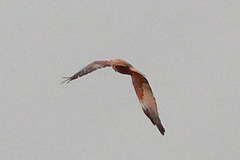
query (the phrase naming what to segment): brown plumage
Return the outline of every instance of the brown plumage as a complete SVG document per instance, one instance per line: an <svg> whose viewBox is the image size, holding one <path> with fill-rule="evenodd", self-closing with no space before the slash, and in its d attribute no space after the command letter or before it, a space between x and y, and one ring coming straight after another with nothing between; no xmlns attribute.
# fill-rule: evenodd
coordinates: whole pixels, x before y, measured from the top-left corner
<svg viewBox="0 0 240 160"><path fill-rule="evenodd" d="M125 61L120 59L116 59L112 60L106 60L96 61L91 63L72 76L70 77L65 77L63 78L68 78L62 82L62 84L66 82L67 83L68 83L73 80L83 76L96 70L102 68L107 67L111 67L116 71L122 74L126 74L131 76L133 85L138 98L141 104L143 110L146 115L151 121L153 124L157 126L162 135L164 135L165 130L162 124L161 123L158 112L157 107L156 101L153 95L153 93L149 84L147 80L142 73L136 70L132 65Z"/></svg>

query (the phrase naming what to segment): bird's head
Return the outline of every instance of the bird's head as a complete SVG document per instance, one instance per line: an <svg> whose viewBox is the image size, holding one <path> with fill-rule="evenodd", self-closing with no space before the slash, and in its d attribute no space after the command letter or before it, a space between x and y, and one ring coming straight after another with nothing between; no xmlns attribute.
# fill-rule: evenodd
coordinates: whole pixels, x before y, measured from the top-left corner
<svg viewBox="0 0 240 160"><path fill-rule="evenodd" d="M115 60L111 60L112 66L113 69L117 72L124 74L131 75L132 71L134 68L133 66L124 60L120 59L113 59Z"/></svg>

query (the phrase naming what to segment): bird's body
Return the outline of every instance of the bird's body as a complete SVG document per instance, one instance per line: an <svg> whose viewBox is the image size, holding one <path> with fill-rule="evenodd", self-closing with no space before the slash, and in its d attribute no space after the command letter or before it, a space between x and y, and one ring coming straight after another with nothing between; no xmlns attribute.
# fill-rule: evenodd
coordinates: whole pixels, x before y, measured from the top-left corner
<svg viewBox="0 0 240 160"><path fill-rule="evenodd" d="M72 76L70 77L63 77L67 79L61 83L65 83L64 82L68 83L73 80L83 76L96 70L100 68L108 67L112 67L115 71L120 73L130 75L132 79L132 83L134 87L135 91L140 102L143 110L144 112L151 121L153 124L157 126L162 135L164 135L165 130L162 124L161 123L158 112L157 107L156 101L153 95L153 93L149 84L147 80L142 73L136 70L132 65L125 61L121 59L116 59L112 60L106 60L96 61L91 63Z"/></svg>

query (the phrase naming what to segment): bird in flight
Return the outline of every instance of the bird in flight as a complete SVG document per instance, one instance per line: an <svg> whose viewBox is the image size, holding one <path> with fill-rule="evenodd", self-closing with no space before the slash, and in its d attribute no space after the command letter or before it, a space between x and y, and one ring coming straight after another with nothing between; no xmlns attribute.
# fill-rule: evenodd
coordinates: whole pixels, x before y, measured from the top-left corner
<svg viewBox="0 0 240 160"><path fill-rule="evenodd" d="M114 59L112 60L105 60L95 61L91 63L83 68L78 72L72 76L70 77L62 77L66 79L60 84L66 83L64 82L68 83L73 80L83 76L94 71L98 69L107 67L111 67L117 72L118 72L122 74L130 75L132 79L132 83L142 108L142 109L146 115L151 121L153 124L157 126L161 134L164 135L165 130L162 124L158 113L156 101L153 95L152 89L151 88L147 80L143 74L135 69L132 65L125 61L121 59Z"/></svg>

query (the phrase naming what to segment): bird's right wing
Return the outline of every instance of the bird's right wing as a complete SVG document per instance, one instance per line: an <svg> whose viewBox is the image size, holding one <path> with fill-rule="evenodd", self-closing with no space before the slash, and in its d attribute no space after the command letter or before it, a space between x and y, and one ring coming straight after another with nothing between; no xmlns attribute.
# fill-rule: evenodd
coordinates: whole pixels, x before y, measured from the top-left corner
<svg viewBox="0 0 240 160"><path fill-rule="evenodd" d="M78 72L72 76L70 77L62 77L67 79L63 81L62 80L61 84L66 83L64 82L68 83L73 80L79 78L77 77L81 77L98 69L111 66L110 60L101 60L99 61L95 61L91 63L83 68Z"/></svg>

